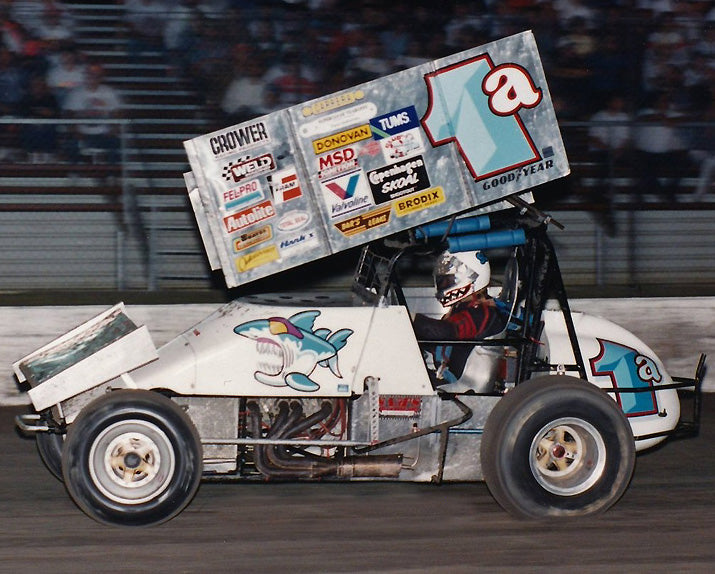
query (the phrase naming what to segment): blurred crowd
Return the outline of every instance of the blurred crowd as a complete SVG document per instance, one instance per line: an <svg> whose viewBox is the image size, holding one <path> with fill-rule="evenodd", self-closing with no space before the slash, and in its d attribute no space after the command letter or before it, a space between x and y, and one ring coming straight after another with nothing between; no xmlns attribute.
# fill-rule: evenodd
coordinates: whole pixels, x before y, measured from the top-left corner
<svg viewBox="0 0 715 574"><path fill-rule="evenodd" d="M167 65L167 73L191 84L198 93L206 116L225 126L528 29L535 33L559 120L598 122L589 132L589 148L596 156L607 153L608 162L625 161L637 153L651 167L667 156L681 155L684 162L712 163L712 129L685 132L672 126L679 121L712 122L712 94L715 65L715 3L711 0L405 0L348 2L325 0L117 0L124 5L124 43L132 59L147 53L160 53ZM69 4L53 0L0 0L0 117L117 117L123 106L119 95L106 81L98 63L90 65L74 43L75 25ZM113 131L85 125L82 137L94 137L91 147L109 146ZM666 173L641 173L648 185L660 185ZM42 140L52 144L51 126L24 126L24 131L46 130ZM645 124L638 128L608 125L632 120ZM60 152L76 158L79 149L64 149Z"/></svg>

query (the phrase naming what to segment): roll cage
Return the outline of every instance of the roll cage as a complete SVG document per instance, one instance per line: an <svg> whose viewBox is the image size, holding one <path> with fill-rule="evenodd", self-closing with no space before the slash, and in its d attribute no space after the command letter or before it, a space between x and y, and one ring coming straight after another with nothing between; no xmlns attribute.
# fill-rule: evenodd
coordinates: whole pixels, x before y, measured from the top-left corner
<svg viewBox="0 0 715 574"><path fill-rule="evenodd" d="M464 345L511 348L516 351L515 371L512 375L513 383L518 384L540 374L557 373L571 373L586 381L588 377L554 246L546 232L550 223L563 228L549 216L529 206L521 205L519 209L499 212L491 216L472 216L476 218L490 218L480 232L471 234L472 240L455 244L470 245L475 249L511 248L499 301L509 312L508 326L502 334L488 339L457 341L417 340L420 345ZM471 218L453 218L437 224L437 233L429 233L420 226L402 234L364 245L353 279L353 290L364 303L377 305L397 304L410 308L400 282L400 261L411 254L418 257L434 256L452 245L454 239L465 236L461 222ZM540 357L538 351L543 329L542 315L548 303L550 308L557 306L562 315L574 359L573 364L552 364ZM698 435L702 397L701 385L705 370L705 356L701 355L694 378L672 377L672 384L660 385L659 389L673 388L687 391L692 401L692 414L687 421L682 417L677 427L668 434L676 438L686 438ZM603 390L610 393L648 392L650 388L626 389L612 387ZM472 230L481 226L476 223L465 227ZM639 436L635 439L645 439L651 436ZM502 394L497 391L485 394Z"/></svg>

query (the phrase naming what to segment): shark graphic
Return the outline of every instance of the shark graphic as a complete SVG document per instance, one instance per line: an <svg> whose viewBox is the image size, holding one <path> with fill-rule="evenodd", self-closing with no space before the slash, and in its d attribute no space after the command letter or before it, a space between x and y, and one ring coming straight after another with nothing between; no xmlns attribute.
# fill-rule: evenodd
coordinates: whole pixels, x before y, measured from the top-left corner
<svg viewBox="0 0 715 574"><path fill-rule="evenodd" d="M345 345L349 336L354 332L350 329L340 329L331 334L330 330L326 328L314 329L314 323L321 311L309 310L297 313L289 318L277 317L249 321L235 327L234 332L247 338L255 340L257 349L262 358L258 369L254 374L255 379L262 383L273 386L288 386L294 390L311 392L319 389L319 385L308 377L318 365L329 368L336 377L343 378L339 371L337 354Z"/></svg>

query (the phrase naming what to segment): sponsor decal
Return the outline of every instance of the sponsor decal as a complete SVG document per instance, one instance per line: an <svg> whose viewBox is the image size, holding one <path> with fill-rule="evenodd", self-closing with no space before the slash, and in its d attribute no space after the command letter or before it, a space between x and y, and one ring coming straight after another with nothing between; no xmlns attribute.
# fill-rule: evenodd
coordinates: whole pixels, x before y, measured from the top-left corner
<svg viewBox="0 0 715 574"><path fill-rule="evenodd" d="M238 126L220 133L209 138L210 149L215 157L222 157L231 154L240 152L270 141L270 137L264 122L259 121L244 125Z"/></svg>
<svg viewBox="0 0 715 574"><path fill-rule="evenodd" d="M269 199L254 206L232 214L223 218L224 225L227 232L231 234L244 228L268 219L276 215L275 208Z"/></svg>
<svg viewBox="0 0 715 574"><path fill-rule="evenodd" d="M280 204L285 202L302 196L302 191L299 179L295 168L293 167L274 173L271 177L271 181L273 196L276 204Z"/></svg>
<svg viewBox="0 0 715 574"><path fill-rule="evenodd" d="M309 223L311 219L309 212L293 210L287 213L281 218L278 224L278 229L281 231L294 231L300 229Z"/></svg>
<svg viewBox="0 0 715 574"><path fill-rule="evenodd" d="M415 129L388 137L380 140L382 151L386 161L390 162L420 153L424 153L424 144L419 130Z"/></svg>
<svg viewBox="0 0 715 574"><path fill-rule="evenodd" d="M354 171L358 168L357 155L353 147L348 147L336 150L318 157L318 175L319 179L329 179L340 175L347 172Z"/></svg>
<svg viewBox="0 0 715 574"><path fill-rule="evenodd" d="M372 102L366 102L346 108L330 114L305 123L298 128L298 132L301 137L306 138L313 137L324 133L337 131L345 128L351 125L361 124L369 121L369 119L375 116L377 112L377 106Z"/></svg>
<svg viewBox="0 0 715 574"><path fill-rule="evenodd" d="M485 180L482 186L484 190L495 189L505 184L514 182L546 170L552 169L554 166L554 160L548 159L550 160L543 161L520 168L507 174L503 174L497 177L496 176Z"/></svg>
<svg viewBox="0 0 715 574"><path fill-rule="evenodd" d="M294 247L311 243L315 241L317 237L313 231L306 231L306 232L281 240L278 247L282 250L287 249Z"/></svg>
<svg viewBox="0 0 715 574"><path fill-rule="evenodd" d="M632 417L650 415L658 412L658 404L654 384L662 382L663 377L653 359L640 353L636 349L614 342L597 338L600 346L598 355L590 359L591 370L594 376L608 376L614 389L624 391L615 393L615 398L627 417Z"/></svg>
<svg viewBox="0 0 715 574"><path fill-rule="evenodd" d="M369 230L376 227L389 223L391 205L389 204L366 213L358 215L334 224L335 226L344 236L349 237Z"/></svg>
<svg viewBox="0 0 715 574"><path fill-rule="evenodd" d="M410 196L402 197L394 203L396 215L400 217L438 205L446 201L442 187L435 187L424 191L420 192Z"/></svg>
<svg viewBox="0 0 715 574"><path fill-rule="evenodd" d="M245 272L277 260L279 259L279 253L276 245L271 245L258 250L236 258L235 263L238 272Z"/></svg>
<svg viewBox="0 0 715 574"><path fill-rule="evenodd" d="M503 64L496 67L487 53L459 62L423 76L428 88L428 108L421 122L432 145L437 146L454 143L470 173L477 181L495 176L541 160L533 141L517 112L536 107L542 100L542 91L535 86L527 70L515 64Z"/></svg>
<svg viewBox="0 0 715 574"><path fill-rule="evenodd" d="M372 205L372 200L370 194L369 189L362 171L357 171L320 183L323 190L323 195L327 206L330 211L330 217L334 218L342 216L346 214Z"/></svg>
<svg viewBox="0 0 715 574"><path fill-rule="evenodd" d="M273 235L272 229L270 225L266 225L255 230L248 231L241 234L233 239L233 249L235 253L272 239Z"/></svg>
<svg viewBox="0 0 715 574"><path fill-rule="evenodd" d="M379 395L379 410L380 416L397 417L420 417L422 402L421 397L417 396Z"/></svg>
<svg viewBox="0 0 715 574"><path fill-rule="evenodd" d="M367 176L375 203L378 204L393 200L398 197L416 192L431 186L422 155L410 159L368 172Z"/></svg>
<svg viewBox="0 0 715 574"><path fill-rule="evenodd" d="M370 124L372 132L372 137L377 140L389 137L412 129L419 128L419 119L414 106L410 106L374 118L370 120Z"/></svg>
<svg viewBox="0 0 715 574"><path fill-rule="evenodd" d="M254 180L243 183L236 187L223 192L223 201L226 209L232 209L241 205L253 203L264 198L262 187L258 180Z"/></svg>
<svg viewBox="0 0 715 574"><path fill-rule="evenodd" d="M352 104L359 100L363 99L365 94L362 90L356 90L335 95L325 99L316 102L303 108L302 113L304 117L317 115Z"/></svg>
<svg viewBox="0 0 715 574"><path fill-rule="evenodd" d="M235 183L239 182L245 178L252 177L275 170L275 162L272 154L267 153L253 158L249 158L236 162L230 162L223 170L222 176L227 181L231 181Z"/></svg>
<svg viewBox="0 0 715 574"><path fill-rule="evenodd" d="M365 124L321 138L312 141L314 151L316 155L322 154L335 149L349 145L356 142L371 138L371 130L369 124Z"/></svg>

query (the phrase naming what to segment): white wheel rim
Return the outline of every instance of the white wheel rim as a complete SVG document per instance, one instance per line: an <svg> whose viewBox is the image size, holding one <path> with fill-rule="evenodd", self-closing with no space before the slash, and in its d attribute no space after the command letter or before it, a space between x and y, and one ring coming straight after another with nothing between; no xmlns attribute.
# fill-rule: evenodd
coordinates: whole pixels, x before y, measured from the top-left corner
<svg viewBox="0 0 715 574"><path fill-rule="evenodd" d="M167 435L153 423L141 420L129 420L118 422L104 429L92 444L89 457L89 469L91 478L94 484L104 496L117 503L135 505L154 499L166 489L173 477L176 461L174 451Z"/></svg>
<svg viewBox="0 0 715 574"><path fill-rule="evenodd" d="M595 427L586 421L576 418L561 418L545 425L535 436L530 447L529 462L532 474L540 485L550 493L563 496L572 496L580 494L592 487L603 474L606 462L606 448L602 437Z"/></svg>

